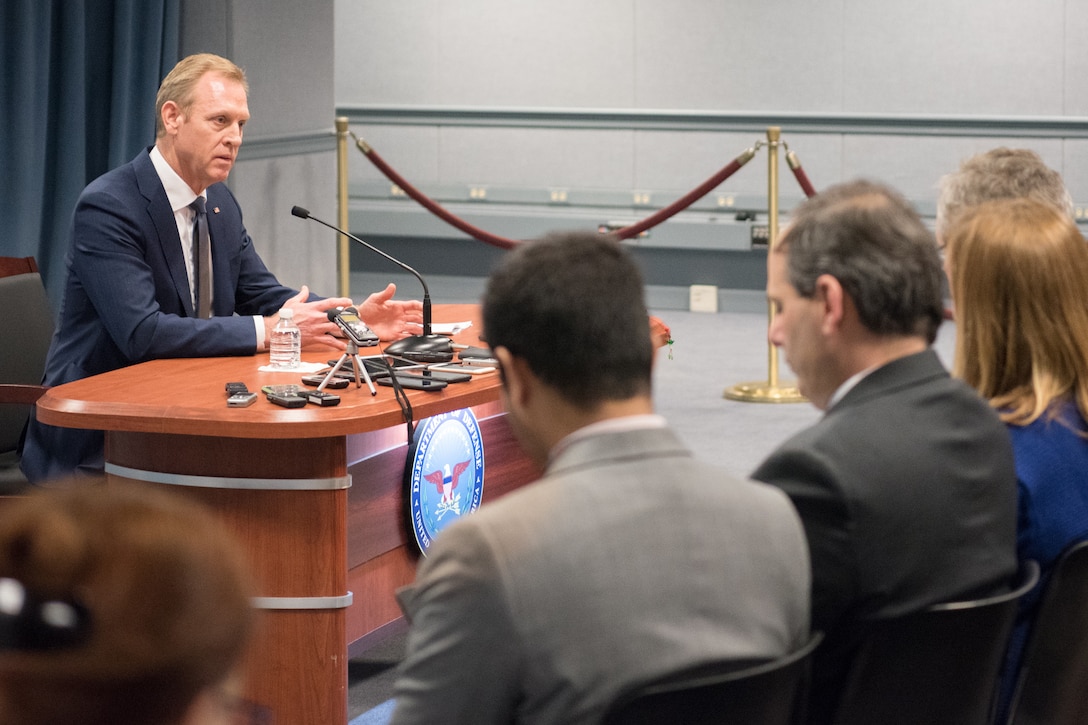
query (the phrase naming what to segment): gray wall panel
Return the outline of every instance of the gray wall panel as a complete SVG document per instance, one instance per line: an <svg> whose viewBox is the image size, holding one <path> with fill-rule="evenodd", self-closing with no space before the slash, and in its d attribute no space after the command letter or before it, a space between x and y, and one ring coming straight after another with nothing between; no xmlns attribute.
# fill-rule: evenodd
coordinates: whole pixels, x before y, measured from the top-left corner
<svg viewBox="0 0 1088 725"><path fill-rule="evenodd" d="M1088 95L1085 91L1088 86L1088 25L1088 12L1083 0L1066 0L1064 16L1064 37L1065 61L1063 77L1064 87L1064 105L1062 111L1065 115L1088 116Z"/></svg>
<svg viewBox="0 0 1088 725"><path fill-rule="evenodd" d="M359 125L350 127L354 133L371 145L377 154L413 184L420 186L439 182L439 129L435 127L401 126L373 126ZM348 156L349 180L353 183L373 181L385 181L386 177L351 143Z"/></svg>
<svg viewBox="0 0 1088 725"><path fill-rule="evenodd" d="M477 128L446 128L441 131L440 179L447 183L554 186L568 186L580 188L629 188L634 182L633 155L633 131Z"/></svg>
<svg viewBox="0 0 1088 725"><path fill-rule="evenodd" d="M179 50L181 57L197 53L208 52L231 57L233 53L233 3L217 0L186 0L181 3L180 36L180 46Z"/></svg>
<svg viewBox="0 0 1088 725"><path fill-rule="evenodd" d="M1062 73L1064 64L1063 25L1064 0L991 0L983 3L964 0L920 0L908 3L895 3L884 0L849 0L844 21L845 90L844 111L887 113L945 113L960 114L1057 115L1063 113Z"/></svg>
<svg viewBox="0 0 1088 725"><path fill-rule="evenodd" d="M438 60L442 104L491 106L630 107L633 103L635 45L631 0L552 0L548 2L511 2L507 0L461 0L452 3L435 0L443 19L440 42L442 53Z"/></svg>
<svg viewBox="0 0 1088 725"><path fill-rule="evenodd" d="M440 99L442 91L438 70L443 56L441 7L444 3L439 0L400 0L396 2L360 2L349 0L335 3L335 24L332 37L338 53L334 71L337 98L352 98L361 103L417 104L420 98Z"/></svg>
<svg viewBox="0 0 1088 725"><path fill-rule="evenodd" d="M269 157L246 158L246 144L329 131L333 130L335 109L333 73L334 53L331 41L334 7L333 0L311 0L305 4L286 0L233 0L213 3L201 0L183 2L182 50L185 54L204 51L225 54L246 70L250 87L249 104L252 119L246 128L246 139L228 183L241 204L247 228L261 257L283 283L296 287L306 283L319 293L330 295L336 292L336 249L334 243L318 240L317 225L307 225L290 215L290 207L298 203L329 219L335 219L335 154L328 151L287 152Z"/></svg>
<svg viewBox="0 0 1088 725"><path fill-rule="evenodd" d="M233 0L235 11L234 60L246 68L250 84L250 110L253 118L246 132L255 138L319 129L333 130L335 113L334 90L334 51L329 39L333 22L333 3L329 0L300 3L287 0Z"/></svg>
<svg viewBox="0 0 1088 725"><path fill-rule="evenodd" d="M797 2L790 0L766 0L762 2L683 0L679 2L636 2L637 34L630 40L635 49L637 69L635 107L731 110L779 110L787 108L826 111L840 110L842 101L842 46L843 0L822 0L818 2Z"/></svg>
<svg viewBox="0 0 1088 725"><path fill-rule="evenodd" d="M437 0L410 0L396 3L342 2L337 5L336 42L342 52L336 70L339 96L367 103L417 103L426 97L430 103L453 105L628 107L633 101L632 13L630 0L599 0L590 4L577 0L513 3L503 0L463 0L454 4Z"/></svg>
<svg viewBox="0 0 1088 725"><path fill-rule="evenodd" d="M239 163L232 175L232 186L242 207L246 226L262 258L283 284L297 288L306 283L316 294L333 297L336 293L336 234L319 225L291 216L290 211L294 205L303 206L319 217L332 223L336 220L335 171L335 153L322 153L256 160Z"/></svg>
<svg viewBox="0 0 1088 725"><path fill-rule="evenodd" d="M758 134L700 132L639 131L636 136L636 176L634 186L638 188L676 190L683 193L701 183L759 140ZM762 193L767 190L765 164L760 164L758 156L717 188L715 192L738 194Z"/></svg>

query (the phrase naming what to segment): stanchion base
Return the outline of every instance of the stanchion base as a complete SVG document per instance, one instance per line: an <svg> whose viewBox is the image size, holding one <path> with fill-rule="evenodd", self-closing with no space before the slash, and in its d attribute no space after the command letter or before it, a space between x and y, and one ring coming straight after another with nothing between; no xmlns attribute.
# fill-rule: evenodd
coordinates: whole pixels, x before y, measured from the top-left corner
<svg viewBox="0 0 1088 725"><path fill-rule="evenodd" d="M739 383L728 388L723 393L723 398L744 402L781 403L791 403L806 402L807 400L795 386L772 386L769 382L763 381L761 382L753 382Z"/></svg>

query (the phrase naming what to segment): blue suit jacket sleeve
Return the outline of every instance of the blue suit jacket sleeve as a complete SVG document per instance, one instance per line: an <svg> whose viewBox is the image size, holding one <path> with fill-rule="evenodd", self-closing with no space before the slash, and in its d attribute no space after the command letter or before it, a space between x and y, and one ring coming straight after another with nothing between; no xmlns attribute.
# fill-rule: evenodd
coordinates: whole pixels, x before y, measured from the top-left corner
<svg viewBox="0 0 1088 725"><path fill-rule="evenodd" d="M195 318L179 234L164 190L146 153L92 183L82 194L73 217L67 288L46 376L47 384L58 384L151 359L254 354L256 345L254 323L246 316L273 314L295 291L279 284L258 256L242 222L241 211L232 194L221 183L208 188L209 228L213 242L214 302L212 319Z"/></svg>

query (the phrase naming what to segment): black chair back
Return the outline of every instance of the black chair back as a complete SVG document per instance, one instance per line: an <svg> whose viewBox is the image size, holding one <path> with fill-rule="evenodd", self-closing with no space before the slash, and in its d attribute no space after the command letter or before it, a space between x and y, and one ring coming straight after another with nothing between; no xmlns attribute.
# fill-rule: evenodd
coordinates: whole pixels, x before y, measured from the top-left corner
<svg viewBox="0 0 1088 725"><path fill-rule="evenodd" d="M915 613L872 622L853 661L834 720L835 725L917 725L921 723L954 723L958 725L988 725L991 719L996 685L1020 598L1036 584L1040 573L1037 563L1029 560L1020 568L1019 583L1013 591L986 599L940 604Z"/></svg>
<svg viewBox="0 0 1088 725"><path fill-rule="evenodd" d="M52 309L33 258L16 258L0 257L0 307L9 311L0 333L0 346L4 351L0 356L0 495L20 491L28 484L18 467L19 462L16 450L34 402L46 390L41 384L47 354L54 328Z"/></svg>
<svg viewBox="0 0 1088 725"><path fill-rule="evenodd" d="M1088 722L1088 541L1071 545L1054 565L1038 608L1031 634L1022 659L1021 670L1011 706L1009 722L1015 725L1082 725Z"/></svg>
<svg viewBox="0 0 1088 725"><path fill-rule="evenodd" d="M635 686L616 699L602 721L603 725L719 725L734 723L741 725L789 725L800 721L810 656L822 639L821 633L815 633L802 649L781 658L756 664L742 664L735 660L701 666Z"/></svg>

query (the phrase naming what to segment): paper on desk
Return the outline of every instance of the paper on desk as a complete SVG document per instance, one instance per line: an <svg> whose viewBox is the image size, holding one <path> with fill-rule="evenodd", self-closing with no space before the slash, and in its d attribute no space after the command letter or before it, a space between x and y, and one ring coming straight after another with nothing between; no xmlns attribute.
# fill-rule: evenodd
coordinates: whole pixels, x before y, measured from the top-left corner
<svg viewBox="0 0 1088 725"><path fill-rule="evenodd" d="M260 372L278 372L298 374L304 374L313 373L330 367L327 363L319 362L308 362L302 361L297 368L287 369L279 368L268 365L264 365L258 368Z"/></svg>
<svg viewBox="0 0 1088 725"><path fill-rule="evenodd" d="M432 332L436 334L455 335L466 329L472 325L472 321L463 321L465 322L443 323L432 323Z"/></svg>

